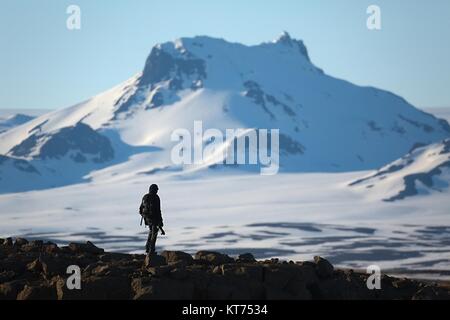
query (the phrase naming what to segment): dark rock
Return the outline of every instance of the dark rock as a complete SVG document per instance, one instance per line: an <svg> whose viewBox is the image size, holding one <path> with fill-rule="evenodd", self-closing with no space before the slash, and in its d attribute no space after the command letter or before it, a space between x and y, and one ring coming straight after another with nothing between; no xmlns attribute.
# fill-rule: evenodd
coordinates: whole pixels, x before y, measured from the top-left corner
<svg viewBox="0 0 450 320"><path fill-rule="evenodd" d="M262 282L264 277L263 275L264 271L263 266L249 264L242 266L244 265L225 264L218 267L218 271L213 273L220 274L227 276L238 276L253 280Z"/></svg>
<svg viewBox="0 0 450 320"><path fill-rule="evenodd" d="M294 278L294 274L288 269L283 267L273 266L269 266L264 269L265 270L264 277L264 282L267 287L271 287L280 289L281 290L285 288L289 282L291 280Z"/></svg>
<svg viewBox="0 0 450 320"><path fill-rule="evenodd" d="M131 293L130 279L124 276L118 277L102 277L93 276L82 279L81 290L75 289L69 290L67 287L65 278L59 278L56 283L57 297L60 300L115 300L130 299Z"/></svg>
<svg viewBox="0 0 450 320"><path fill-rule="evenodd" d="M74 258L64 257L65 256L49 255L41 255L39 259L42 264L43 272L46 276L52 277L58 275L66 275L67 268L71 265L80 265L81 268L81 263Z"/></svg>
<svg viewBox="0 0 450 320"><path fill-rule="evenodd" d="M25 264L28 264L21 259L15 259L12 257L8 257L8 258L0 260L0 270L5 271L11 271L19 275L23 274L27 269Z"/></svg>
<svg viewBox="0 0 450 320"><path fill-rule="evenodd" d="M11 246L13 245L13 241L11 237L7 237L9 238L3 239L3 241L2 245L7 246Z"/></svg>
<svg viewBox="0 0 450 320"><path fill-rule="evenodd" d="M100 254L104 253L104 249L99 248L95 246L92 242L88 241L84 244L78 243L70 243L68 247L71 250L74 252L79 253L83 253Z"/></svg>
<svg viewBox="0 0 450 320"><path fill-rule="evenodd" d="M366 282L369 275L351 270L335 270L328 261L320 257L315 257L314 262L289 262L272 259L257 263L251 254L242 255L235 261L227 255L209 251L201 251L197 253L194 260L189 254L178 251L165 251L160 255L144 255L113 253L105 253L91 243L81 244L72 244L67 247L58 248L55 244L35 241L20 245L4 240L9 244L0 246L0 300L7 299L172 299L214 299L218 300L285 299L303 300L312 299L335 299L340 300L381 299L385 300L398 299L450 299L450 289L441 285L381 275L381 290L368 290ZM69 265L78 265L81 269L81 290L68 290L66 282L69 276L66 272Z"/></svg>
<svg viewBox="0 0 450 320"><path fill-rule="evenodd" d="M322 278L327 278L332 276L333 274L334 268L331 263L330 263L325 259L319 256L314 256L314 261L316 265L316 271L318 276Z"/></svg>
<svg viewBox="0 0 450 320"><path fill-rule="evenodd" d="M42 247L43 245L43 241L41 240L32 240L34 241L30 241L29 243L31 246L38 247Z"/></svg>
<svg viewBox="0 0 450 320"><path fill-rule="evenodd" d="M75 161L80 161L80 157L84 158L83 154L93 156L92 161L96 163L102 163L111 160L114 156L114 150L109 139L99 133L80 121L74 126L62 128L51 134L42 134L35 132L19 144L15 146L10 150L11 154L19 157L30 156L36 146L40 144L39 150L38 154L33 155L34 158L41 159L59 159L65 156L71 151L78 151L77 156L71 158Z"/></svg>
<svg viewBox="0 0 450 320"><path fill-rule="evenodd" d="M416 293L414 295L411 300L449 300L450 298L449 290L448 290L431 285L427 285L421 289Z"/></svg>
<svg viewBox="0 0 450 320"><path fill-rule="evenodd" d="M99 257L101 261L106 262L118 261L123 260L131 260L132 258L129 254L119 253L105 253Z"/></svg>
<svg viewBox="0 0 450 320"><path fill-rule="evenodd" d="M25 285L25 281L13 281L1 284L0 285L0 300L16 300L18 293L22 290Z"/></svg>
<svg viewBox="0 0 450 320"><path fill-rule="evenodd" d="M43 272L43 266L40 260L38 259L37 259L32 262L28 264L27 265L27 269L28 271L38 273Z"/></svg>
<svg viewBox="0 0 450 320"><path fill-rule="evenodd" d="M134 294L133 299L136 300L190 300L194 298L194 291L195 289L193 281L183 281L167 278L152 278L147 281L140 279L134 279L131 286L132 286Z"/></svg>
<svg viewBox="0 0 450 320"><path fill-rule="evenodd" d="M58 253L60 250L60 249L56 244L52 243L48 243L43 246L43 252L50 254Z"/></svg>
<svg viewBox="0 0 450 320"><path fill-rule="evenodd" d="M195 258L198 260L206 262L210 264L217 265L225 264L234 262L234 259L230 257L227 255L216 252L208 251L200 251L196 253Z"/></svg>
<svg viewBox="0 0 450 320"><path fill-rule="evenodd" d="M172 266L164 265L161 266L149 267L148 266L147 271L153 276L158 277L162 277L168 275L171 271L173 269Z"/></svg>
<svg viewBox="0 0 450 320"><path fill-rule="evenodd" d="M295 274L295 278L300 281L305 283L308 287L318 282L319 280L316 273L315 266L313 263L309 262L304 262L296 265L299 266L290 270Z"/></svg>
<svg viewBox="0 0 450 320"><path fill-rule="evenodd" d="M183 280L188 278L189 276L189 272L184 268L175 268L170 271L169 276L170 278L178 280Z"/></svg>
<svg viewBox="0 0 450 320"><path fill-rule="evenodd" d="M20 250L26 252L41 252L41 250L43 245L43 241L38 240L34 240L29 242L28 243L21 246Z"/></svg>
<svg viewBox="0 0 450 320"><path fill-rule="evenodd" d="M0 283L4 283L10 281L14 279L16 275L14 271L8 270L10 271L4 271L0 273Z"/></svg>
<svg viewBox="0 0 450 320"><path fill-rule="evenodd" d="M26 239L22 238L16 238L14 242L14 246L20 247L20 246L28 244L28 241Z"/></svg>
<svg viewBox="0 0 450 320"><path fill-rule="evenodd" d="M253 280L244 276L239 276L231 274L227 274L226 276L220 276L214 275L209 279L206 291L206 299L219 300L242 300L263 299L265 295L265 289L263 283L260 281Z"/></svg>
<svg viewBox="0 0 450 320"><path fill-rule="evenodd" d="M167 264L166 259L165 257L155 254L151 255L147 255L144 261L144 267L148 268L149 267L155 267L162 266Z"/></svg>
<svg viewBox="0 0 450 320"><path fill-rule="evenodd" d="M161 256L165 257L166 260L168 264L170 264L177 263L181 261L185 263L185 265L189 265L193 263L194 261L193 257L189 254L181 251L162 251Z"/></svg>
<svg viewBox="0 0 450 320"><path fill-rule="evenodd" d="M111 270L111 269L109 265L104 265L100 264L93 268L90 273L93 275L98 276L105 276L110 274ZM90 264L89 266L91 266Z"/></svg>
<svg viewBox="0 0 450 320"><path fill-rule="evenodd" d="M54 287L50 286L43 285L39 286L33 286L25 285L24 289L17 295L17 300L56 300L57 294L56 296L56 291Z"/></svg>
<svg viewBox="0 0 450 320"><path fill-rule="evenodd" d="M240 254L238 257L238 262L256 262L256 260L252 254L250 253L243 253L245 254Z"/></svg>

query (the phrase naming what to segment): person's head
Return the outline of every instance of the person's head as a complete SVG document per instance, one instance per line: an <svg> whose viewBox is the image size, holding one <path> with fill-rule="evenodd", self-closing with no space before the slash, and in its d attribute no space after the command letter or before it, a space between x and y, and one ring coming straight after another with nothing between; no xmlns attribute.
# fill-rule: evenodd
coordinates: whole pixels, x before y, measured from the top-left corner
<svg viewBox="0 0 450 320"><path fill-rule="evenodd" d="M152 193L157 193L159 189L157 185L156 184L152 184L149 188L149 192Z"/></svg>

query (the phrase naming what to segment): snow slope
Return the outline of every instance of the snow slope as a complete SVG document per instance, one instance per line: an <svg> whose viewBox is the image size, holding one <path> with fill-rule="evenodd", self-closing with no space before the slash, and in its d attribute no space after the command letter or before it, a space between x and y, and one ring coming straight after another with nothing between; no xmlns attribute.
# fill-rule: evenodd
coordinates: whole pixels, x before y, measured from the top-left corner
<svg viewBox="0 0 450 320"><path fill-rule="evenodd" d="M280 129L280 171L285 172L340 172L375 169L405 154L417 143L426 144L442 140L450 135L450 128L447 122L417 109L400 97L388 92L369 87L360 87L326 74L311 62L304 44L285 33L274 41L254 46L247 46L205 36L181 39L157 45L152 50L141 73L119 85L80 104L44 115L0 135L0 154L30 162L42 175L42 185L49 187L96 179L110 180L125 179L147 173L159 175L188 174L198 171L208 172L224 159L221 150L229 150L232 140L225 141L210 158L200 165L173 165L171 150L177 142L171 141L171 134L175 129L184 128L192 132L195 120L203 120L203 129L216 128L223 132L229 128ZM85 154L79 144L67 146L65 154L47 154L44 146L52 136L58 141L62 131L72 131L81 123L91 128L87 139L107 140L97 152L103 152L106 144L113 147L113 157L107 157L101 162L80 162L73 159L90 158L90 154ZM259 172L257 165L231 167L238 170ZM17 179L14 190L29 190ZM5 185L0 180L0 189L3 193L14 191ZM205 138L201 143L205 146L212 141ZM64 174L69 168L73 175Z"/></svg>
<svg viewBox="0 0 450 320"><path fill-rule="evenodd" d="M350 186L363 191L372 197L377 197L386 201L395 201L418 195L424 195L436 192L442 192L449 188L450 176L450 139L445 139L444 141L426 146L418 146L406 155L388 165L387 165L366 177L352 182Z"/></svg>

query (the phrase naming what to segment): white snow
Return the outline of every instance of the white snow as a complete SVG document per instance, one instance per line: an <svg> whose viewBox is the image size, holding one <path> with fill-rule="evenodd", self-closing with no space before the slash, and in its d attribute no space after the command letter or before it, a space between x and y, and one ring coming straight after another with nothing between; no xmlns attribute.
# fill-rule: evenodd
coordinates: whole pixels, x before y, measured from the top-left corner
<svg viewBox="0 0 450 320"><path fill-rule="evenodd" d="M450 160L450 152L445 152L445 144L450 144L448 139L441 142L428 145L414 150L410 153L399 159L364 177L364 180L352 186L352 189L356 192L360 193L361 197L366 197L373 200L378 199L389 199L395 196L405 189L406 185L404 179L408 176L420 174L428 174L436 168L440 167L440 174L433 175L432 179L433 185L428 187L419 181L415 181L415 187L420 195L438 192L448 189L450 180L450 168L442 166ZM397 166L398 170L389 170Z"/></svg>
<svg viewBox="0 0 450 320"><path fill-rule="evenodd" d="M307 260L318 254L328 257L339 266L364 268L371 264L378 264L382 269L441 270L450 268L448 236L450 223L448 211L450 200L448 193L391 203L366 199L343 185L365 173L358 172L337 174L281 174L274 176L240 175L219 175L207 178L170 178L160 180L150 176L119 181L95 182L53 189L23 193L0 195L0 206L1 218L0 235L5 237L13 235L49 239L61 243L90 240L109 250L135 252L142 252L147 230L139 226L138 206L150 183L159 183L163 215L167 236L160 237L159 248L186 250L192 252L203 249L221 250L233 254L250 250L261 258L275 256L288 259Z"/></svg>

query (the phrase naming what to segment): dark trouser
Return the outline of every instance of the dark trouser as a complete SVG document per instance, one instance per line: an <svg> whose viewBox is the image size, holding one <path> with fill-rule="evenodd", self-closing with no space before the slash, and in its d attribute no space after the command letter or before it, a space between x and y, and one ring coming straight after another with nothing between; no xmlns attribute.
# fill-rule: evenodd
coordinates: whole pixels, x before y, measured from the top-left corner
<svg viewBox="0 0 450 320"><path fill-rule="evenodd" d="M155 246L157 238L158 232L158 227L155 225L150 225L149 228L149 233L146 245L146 252L154 253L155 251Z"/></svg>

